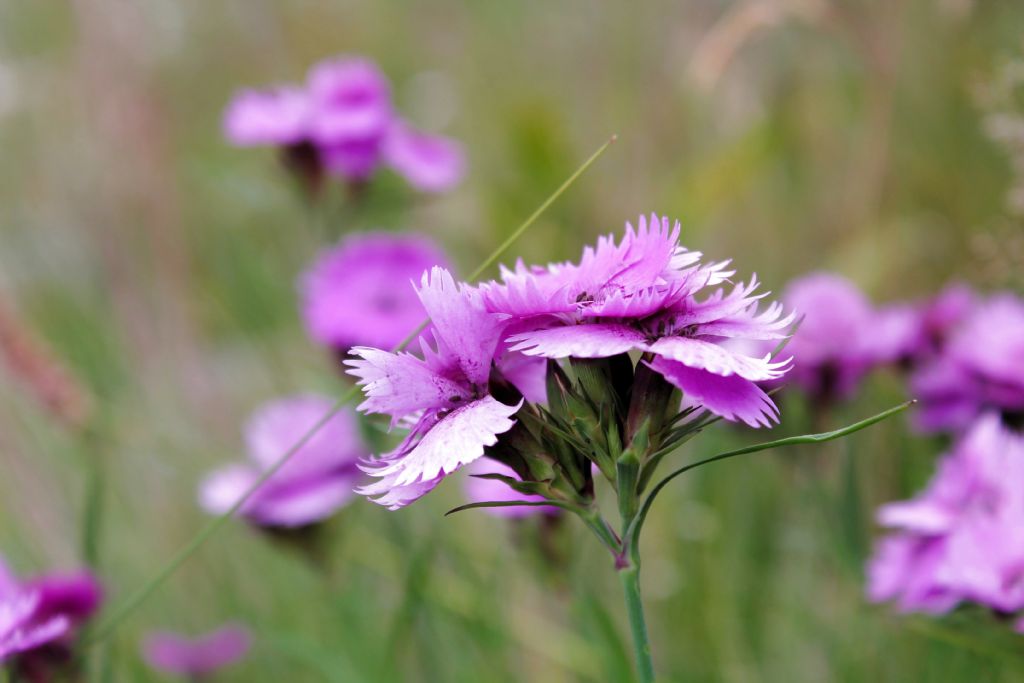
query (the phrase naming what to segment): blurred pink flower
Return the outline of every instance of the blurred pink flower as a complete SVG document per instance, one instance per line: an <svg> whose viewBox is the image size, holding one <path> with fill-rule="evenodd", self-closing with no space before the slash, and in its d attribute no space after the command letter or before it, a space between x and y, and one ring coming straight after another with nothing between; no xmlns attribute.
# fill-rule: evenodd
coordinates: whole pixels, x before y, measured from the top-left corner
<svg viewBox="0 0 1024 683"><path fill-rule="evenodd" d="M895 600L902 610L944 613L964 600L980 603L999 611L1011 613L1024 609L1024 479L1024 436L1007 430L994 413L981 417L951 452L940 463L937 473L923 492L911 500L882 506L877 513L879 523L896 531L882 540L868 567L868 596L875 601Z"/></svg>
<svg viewBox="0 0 1024 683"><path fill-rule="evenodd" d="M294 167L312 179L318 179L322 170L356 184L367 180L382 166L389 166L407 180L412 187L423 192L444 192L456 186L465 174L465 159L460 145L449 139L416 131L393 111L389 80L370 59L349 56L333 58L314 65L310 70L305 86L282 86L262 91L246 90L239 93L226 108L223 123L225 138L239 146L270 145L284 148Z"/></svg>
<svg viewBox="0 0 1024 683"><path fill-rule="evenodd" d="M69 574L49 574L26 580L17 579L0 558L0 662L17 657L17 666L24 671L38 672L47 670L52 665L61 665L70 658L71 637L77 627L94 614L102 600L102 589L97 579L91 574L85 571Z"/></svg>
<svg viewBox="0 0 1024 683"><path fill-rule="evenodd" d="M958 432L967 427L978 414L992 409L1012 418L1024 415L1024 300L1011 293L1000 293L977 305L950 336L941 353L930 362L921 366L911 379L912 394L921 401L916 418L918 427L926 431L941 431Z"/></svg>
<svg viewBox="0 0 1024 683"><path fill-rule="evenodd" d="M800 325L786 347L786 353L793 355L793 368L786 379L816 400L842 399L850 396L874 361L874 357L885 353L879 344L871 348L874 314L869 301L852 282L834 273L818 272L793 280L782 294L783 301L801 318Z"/></svg>
<svg viewBox="0 0 1024 683"><path fill-rule="evenodd" d="M419 326L427 317L413 284L433 266L447 267L447 257L441 249L427 237L413 234L362 233L348 236L337 245L322 252L299 280L301 310L307 331L313 340L342 352L354 346L369 346L385 349L394 348Z"/></svg>
<svg viewBox="0 0 1024 683"><path fill-rule="evenodd" d="M230 624L212 632L192 638L172 632L158 631L147 635L142 644L143 657L153 669L192 680L202 679L220 669L243 660L251 648L252 639L248 629L238 624Z"/></svg>
<svg viewBox="0 0 1024 683"><path fill-rule="evenodd" d="M240 512L246 519L260 526L291 528L312 524L326 519L350 501L359 475L357 460L366 453L360 437L356 416L344 408L337 413L291 457L289 461L245 502ZM265 471L271 467L334 407L335 401L328 397L310 394L281 399L265 404L253 414L245 428L249 462L229 465L213 472L199 486L200 506L212 515L223 514L234 505Z"/></svg>

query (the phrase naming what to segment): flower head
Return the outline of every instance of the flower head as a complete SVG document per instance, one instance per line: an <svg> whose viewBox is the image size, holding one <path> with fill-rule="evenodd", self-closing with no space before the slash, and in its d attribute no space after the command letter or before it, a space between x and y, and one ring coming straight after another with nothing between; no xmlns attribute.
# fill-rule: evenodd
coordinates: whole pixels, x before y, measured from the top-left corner
<svg viewBox="0 0 1024 683"><path fill-rule="evenodd" d="M36 671L48 668L51 663L62 663L69 658L70 639L76 628L94 613L102 600L102 590L97 579L87 572L45 575L28 580L18 580L0 559L0 662L17 657L19 666Z"/></svg>
<svg viewBox="0 0 1024 683"><path fill-rule="evenodd" d="M433 489L445 476L482 456L486 447L496 444L498 435L510 430L515 422L511 419L520 406L503 403L490 394L489 381L503 326L503 317L486 311L480 293L467 285L457 284L446 270L436 267L424 276L417 293L432 322L432 331L420 340L423 358L405 352L391 353L367 347L352 348L355 359L345 361L367 397L359 407L364 412L391 415L393 425L402 421L412 425L409 434L392 453L363 463L363 469L378 480L361 488L359 492L392 509L406 505Z"/></svg>
<svg viewBox="0 0 1024 683"><path fill-rule="evenodd" d="M394 112L389 81L373 61L361 57L339 57L324 61L311 67L305 86L281 86L263 91L245 90L238 94L225 110L223 126L226 139L239 146L270 145L283 148L291 165L316 183L323 171L354 183L366 182L381 166L389 166L421 192L442 192L456 186L463 176L465 164L461 147L454 141L416 131Z"/></svg>
<svg viewBox="0 0 1024 683"><path fill-rule="evenodd" d="M302 315L310 337L319 343L343 352L354 346L368 346L386 349L394 348L424 321L426 313L410 283L431 267L448 265L443 251L426 236L370 233L349 235L336 246L324 251L301 277L299 283Z"/></svg>
<svg viewBox="0 0 1024 683"><path fill-rule="evenodd" d="M261 526L291 528L312 524L326 519L350 501L353 487L359 476L357 460L365 454L354 413L343 410L338 412L293 455L290 460L244 503L240 512L249 520ZM271 467L334 408L334 400L320 395L300 395L270 402L255 412L244 429L250 462L229 465L212 473L202 482L199 492L199 504L210 514L223 514L235 504L265 471Z"/></svg>
<svg viewBox="0 0 1024 683"><path fill-rule="evenodd" d="M794 357L794 368L788 380L813 397L829 399L847 397L855 390L863 376L871 366L875 356L883 354L878 345L871 349L875 318L870 302L853 283L835 274L822 272L801 277L789 284L782 299L802 316L801 324L785 349Z"/></svg>
<svg viewBox="0 0 1024 683"><path fill-rule="evenodd" d="M153 669L192 680L197 680L245 658L251 648L252 637L247 628L237 624L231 624L194 638L167 631L153 632L146 637L142 645L143 657Z"/></svg>
<svg viewBox="0 0 1024 683"><path fill-rule="evenodd" d="M619 243L611 236L600 238L595 248L586 248L579 263L554 263L545 268L527 268L522 264L503 272L502 282L485 284L482 288L489 310L518 319L514 334L509 337L512 351L549 358L605 358L632 351L645 352L645 363L712 413L753 426L766 426L778 418L774 403L756 383L779 378L787 371L789 361L773 362L768 354L757 358L740 353L730 339L781 340L792 320L776 302L759 311L760 294L756 277L729 290L704 290L723 284L733 273L726 262L701 264L701 253L688 251L678 244L680 225L654 215L640 218L637 229L630 225Z"/></svg>
<svg viewBox="0 0 1024 683"><path fill-rule="evenodd" d="M927 431L961 431L981 412L994 409L1012 420L1024 414L1024 301L1009 292L992 297L975 308L949 337L941 353L931 362L921 366L912 378L913 393L922 403L917 417L919 427Z"/></svg>
<svg viewBox="0 0 1024 683"><path fill-rule="evenodd" d="M895 532L883 540L869 566L868 596L875 601L895 600L902 610L943 613L964 601L978 602L1000 611L1012 613L1024 609L1024 524L1024 486L1024 436L1008 431L993 413L979 419L952 452L941 463L933 479L923 492L909 501L888 504L878 510L878 521Z"/></svg>

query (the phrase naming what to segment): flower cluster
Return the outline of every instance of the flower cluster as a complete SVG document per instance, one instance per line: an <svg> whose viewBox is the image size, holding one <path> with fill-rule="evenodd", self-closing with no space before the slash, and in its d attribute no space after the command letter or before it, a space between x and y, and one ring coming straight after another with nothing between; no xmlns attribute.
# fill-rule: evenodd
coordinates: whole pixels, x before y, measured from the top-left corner
<svg viewBox="0 0 1024 683"><path fill-rule="evenodd" d="M302 316L309 335L314 341L343 353L355 345L389 349L398 345L422 323L426 314L409 282L418 279L422 273L434 266L446 267L448 260L443 251L428 237L412 234L364 233L347 236L337 245L324 251L301 277L299 284Z"/></svg>
<svg viewBox="0 0 1024 683"><path fill-rule="evenodd" d="M993 413L980 418L953 451L942 460L936 474L925 490L913 500L885 505L878 512L879 523L896 531L882 541L869 567L869 598L878 601L896 600L902 610L945 613L964 601L977 602L1006 615L1024 611L1024 451L1024 435L1009 431ZM1024 619L1018 625L1024 633Z"/></svg>
<svg viewBox="0 0 1024 683"><path fill-rule="evenodd" d="M102 590L97 579L87 572L68 574L44 575L27 581L18 579L0 559L0 664L12 660L14 667L30 680L48 680L50 670L67 665L71 658L71 647L78 627L96 611L102 600Z"/></svg>
<svg viewBox="0 0 1024 683"><path fill-rule="evenodd" d="M278 528L297 528L325 520L350 501L353 487L359 478L358 460L366 454L355 415L348 411L338 411L296 452L293 457L243 504L240 513L255 525ZM199 504L212 515L224 514L252 487L258 478L332 410L335 402L328 397L310 394L280 399L266 404L254 413L244 430L250 462L229 465L210 474L200 486Z"/></svg>
<svg viewBox="0 0 1024 683"><path fill-rule="evenodd" d="M223 124L226 137L234 144L241 146L273 145L286 151L286 161L315 184L323 172L354 183L366 181L384 164L400 174L416 189L427 192L443 192L457 185L464 173L464 158L460 145L454 141L415 130L394 111L388 79L371 60L355 57L339 57L322 62L311 68L305 86L289 85L266 90L246 90L237 95L226 110Z"/></svg>
<svg viewBox="0 0 1024 683"><path fill-rule="evenodd" d="M727 263L701 263L701 254L679 246L680 224L653 215L627 227L622 240L602 236L595 247L585 249L580 262L502 269L501 279L474 286L456 281L439 267L424 276L417 293L431 321L431 330L419 340L420 355L357 346L347 364L366 394L359 410L391 416L392 424L408 427L408 434L393 452L362 464L365 471L376 479L359 491L392 509L407 505L432 489L447 475L485 455L513 470L510 477L494 468L486 477L503 482L517 492L569 503L587 502L593 494L592 466L614 479L617 459L632 447L638 458L651 458L679 438L679 422L701 411L759 428L778 420L775 404L757 383L781 378L790 362L737 352L732 341L781 341L793 319L777 302L760 309L757 278L723 289L732 273Z"/></svg>

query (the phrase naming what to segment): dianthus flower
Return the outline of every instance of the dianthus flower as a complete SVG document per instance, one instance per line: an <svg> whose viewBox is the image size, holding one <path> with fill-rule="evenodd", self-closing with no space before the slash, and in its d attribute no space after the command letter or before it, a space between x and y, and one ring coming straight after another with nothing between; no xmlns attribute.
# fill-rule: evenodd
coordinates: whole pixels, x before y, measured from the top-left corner
<svg viewBox="0 0 1024 683"><path fill-rule="evenodd" d="M286 528L301 527L325 520L351 500L353 487L359 478L357 460L366 454L355 415L349 411L338 412L297 451L291 459L250 497L241 508L242 516L260 526ZM255 481L332 409L334 401L328 397L310 394L280 399L264 405L253 414L245 428L245 437L250 462L229 465L210 474L200 485L199 500L202 507L212 515L224 514L252 487Z"/></svg>
<svg viewBox="0 0 1024 683"><path fill-rule="evenodd" d="M351 349L355 358L344 362L352 368L348 372L358 378L367 399L358 408L364 412L390 415L393 425L402 422L412 425L409 434L393 452L363 464L362 469L379 480L359 488L359 492L392 509L406 506L434 488L445 476L482 456L486 447L496 444L498 435L510 430L521 401L510 406L490 394L491 373L503 328L503 317L486 311L480 293L467 285L457 284L446 270L436 267L424 275L417 293L431 321L432 330L419 340L423 359L406 352L394 353L366 347Z"/></svg>
<svg viewBox="0 0 1024 683"><path fill-rule="evenodd" d="M414 290L409 284L433 266L447 267L447 259L443 251L427 237L411 234L368 233L348 235L336 246L325 250L301 277L299 283L302 316L309 335L315 341L343 353L353 346L368 346L387 349L394 348L422 323L426 314Z"/></svg>
<svg viewBox="0 0 1024 683"><path fill-rule="evenodd" d="M1024 301L1012 293L1002 293L994 296L977 306L950 336L942 351L933 361L922 366L911 379L913 393L921 401L916 423L924 431L962 432L980 413L991 410L999 411L1010 423L1019 421L1024 414Z"/></svg>
<svg viewBox="0 0 1024 683"><path fill-rule="evenodd" d="M71 647L77 628L96 611L102 599L102 590L96 578L87 572L45 575L27 580L17 579L0 559L0 662L14 661L15 668L28 676L43 677L51 670L67 665L71 659Z"/></svg>
<svg viewBox="0 0 1024 683"><path fill-rule="evenodd" d="M208 633L192 638L177 633L162 631L150 633L143 642L142 651L145 661L155 670L182 677L190 681L202 680L221 669L245 658L251 648L252 638L248 629L238 624L231 624Z"/></svg>
<svg viewBox="0 0 1024 683"><path fill-rule="evenodd" d="M983 604L1005 614L1024 610L1024 489L1024 436L1005 429L996 414L981 416L950 454L942 460L934 477L922 493L908 501L885 505L878 510L878 522L895 532L882 540L869 566L868 595L874 601L895 601L901 610L943 613L966 601Z"/></svg>
<svg viewBox="0 0 1024 683"><path fill-rule="evenodd" d="M355 183L366 181L383 165L389 166L404 177L416 189L427 192L443 192L457 185L464 173L464 157L458 142L416 131L394 113L388 79L371 60L357 57L340 57L321 62L311 68L305 86L283 86L266 90L247 90L239 93L229 105L224 116L224 132L229 141L239 146L272 145L283 149L289 162L315 184L323 171Z"/></svg>
<svg viewBox="0 0 1024 683"><path fill-rule="evenodd" d="M587 359L606 358L636 350L647 354L644 362L705 409L728 420L739 420L755 428L777 421L777 408L757 383L780 378L788 369L788 361L773 362L767 352L763 357L748 356L735 350L729 339L781 340L794 316L783 316L782 306L775 302L759 313L757 304L766 294L757 294L757 276L727 293L721 288L699 298L704 289L722 284L732 275L727 262L700 264L701 253L689 251L678 244L680 225L652 215L649 220L642 216L635 230L631 224L618 245L612 236L600 238L596 247L586 249L579 264L561 263L529 268L520 262L514 270L503 270L502 281L481 285L488 309L517 321L510 339L511 349L533 357Z"/></svg>

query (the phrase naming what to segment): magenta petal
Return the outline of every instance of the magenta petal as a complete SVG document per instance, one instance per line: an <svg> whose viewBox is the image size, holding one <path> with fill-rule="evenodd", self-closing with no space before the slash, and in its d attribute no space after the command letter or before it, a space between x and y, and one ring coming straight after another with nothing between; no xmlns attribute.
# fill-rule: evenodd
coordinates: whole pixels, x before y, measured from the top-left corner
<svg viewBox="0 0 1024 683"><path fill-rule="evenodd" d="M763 381L777 379L785 374L789 361L772 362L768 353L762 358L749 357L733 351L725 347L702 340L683 337L664 337L645 347L649 351L692 368L702 369L714 374L724 376L736 375L752 381Z"/></svg>
<svg viewBox="0 0 1024 683"><path fill-rule="evenodd" d="M914 500L885 504L878 509L877 518L879 524L888 527L898 528L925 535L941 533L947 531L954 520L954 516L951 509L928 499L912 499Z"/></svg>
<svg viewBox="0 0 1024 683"><path fill-rule="evenodd" d="M320 157L327 172L334 176L353 181L366 181L378 167L381 159L381 153L379 143L376 139L348 141L319 147Z"/></svg>
<svg viewBox="0 0 1024 683"><path fill-rule="evenodd" d="M24 589L39 595L39 601L33 616L34 621L43 621L58 617L66 617L76 624L90 618L99 607L103 598L103 589L98 579L86 570L69 574L52 574L38 577L27 582Z"/></svg>
<svg viewBox="0 0 1024 683"><path fill-rule="evenodd" d="M232 464L214 471L205 477L199 486L198 501L201 508L211 515L221 515L227 512L245 493L255 482L259 474L254 467L243 464ZM251 504L247 502L242 511L244 513Z"/></svg>
<svg viewBox="0 0 1024 683"><path fill-rule="evenodd" d="M753 382L736 375L723 376L659 357L648 365L661 374L672 384L682 389L686 398L713 413L731 421L739 420L752 427L771 427L773 422L778 422L778 410L769 396Z"/></svg>
<svg viewBox="0 0 1024 683"><path fill-rule="evenodd" d="M360 58L342 57L319 63L311 69L308 79L308 87L313 103L312 131L317 141L325 146L356 139L364 139L382 136L391 123L392 113L390 97L390 87L386 77L372 61Z"/></svg>
<svg viewBox="0 0 1024 683"><path fill-rule="evenodd" d="M345 474L329 476L323 475L313 480L285 487L274 486L268 483L268 489L260 491L254 504L246 512L247 516L259 524L276 527L295 528L319 522L329 517L346 504L354 495L353 487L356 477L354 472Z"/></svg>
<svg viewBox="0 0 1024 683"><path fill-rule="evenodd" d="M608 323L606 324L582 324L544 329L516 334L509 338L512 350L521 352L527 355L554 358L574 357L579 358L602 358L624 353L642 346L646 340L642 333L626 325Z"/></svg>
<svg viewBox="0 0 1024 683"><path fill-rule="evenodd" d="M512 417L520 406L508 406L489 396L456 409L435 423L413 447L399 451L393 456L365 463L362 469L380 480L357 489L358 493L375 498L375 502L393 507L401 507L387 496L388 492L410 486L415 487L411 494L398 496L402 504L407 504L432 488L440 478L475 460L483 455L485 447L495 445L498 435L508 431L515 423Z"/></svg>
<svg viewBox="0 0 1024 683"><path fill-rule="evenodd" d="M447 354L454 357L468 380L476 386L486 386L491 366L501 334L503 317L486 311L481 292L463 283L457 283L445 268L435 267L428 273L424 273L418 292L420 299L432 322L435 336L445 344Z"/></svg>
<svg viewBox="0 0 1024 683"><path fill-rule="evenodd" d="M274 476L274 483L326 475L350 465L352 470L357 459L365 455L356 415L348 409L335 410L335 399L317 394L301 394L268 402L260 406L247 421L244 432L249 457L263 469L270 469L287 452L328 415L334 413L305 443Z"/></svg>
<svg viewBox="0 0 1024 683"><path fill-rule="evenodd" d="M394 484L395 476L389 476L356 489L357 493L367 496L374 502L391 510L397 510L419 499L435 488L444 477L440 476L430 481L402 485Z"/></svg>
<svg viewBox="0 0 1024 683"><path fill-rule="evenodd" d="M401 122L397 122L391 127L383 145L383 155L388 164L405 177L414 188L426 192L442 192L451 189L461 181L465 168L465 160L461 145L450 139L418 132Z"/></svg>
<svg viewBox="0 0 1024 683"><path fill-rule="evenodd" d="M170 632L156 632L149 635L143 642L143 656L152 668L171 674L194 677L203 676L243 659L251 647L251 636L246 628L234 624L194 639Z"/></svg>
<svg viewBox="0 0 1024 683"><path fill-rule="evenodd" d="M61 639L68 633L71 627L71 620L65 616L57 616L42 620L35 618L39 602L39 594L31 592L26 592L20 595L0 602L0 663L11 656L26 652Z"/></svg>
<svg viewBox="0 0 1024 683"><path fill-rule="evenodd" d="M358 378L366 398L357 409L365 412L386 414L399 418L419 410L443 409L452 406L452 399L461 400L467 398L466 388L437 374L422 360L408 353L391 353L371 348L357 347L350 352L358 358L344 361L350 368L347 373Z"/></svg>
<svg viewBox="0 0 1024 683"><path fill-rule="evenodd" d="M310 110L308 98L301 89L290 87L283 87L274 90L264 91L245 91L236 96L225 112L223 124L225 135L230 142L239 146L266 145L290 145L300 143L308 137Z"/></svg>

